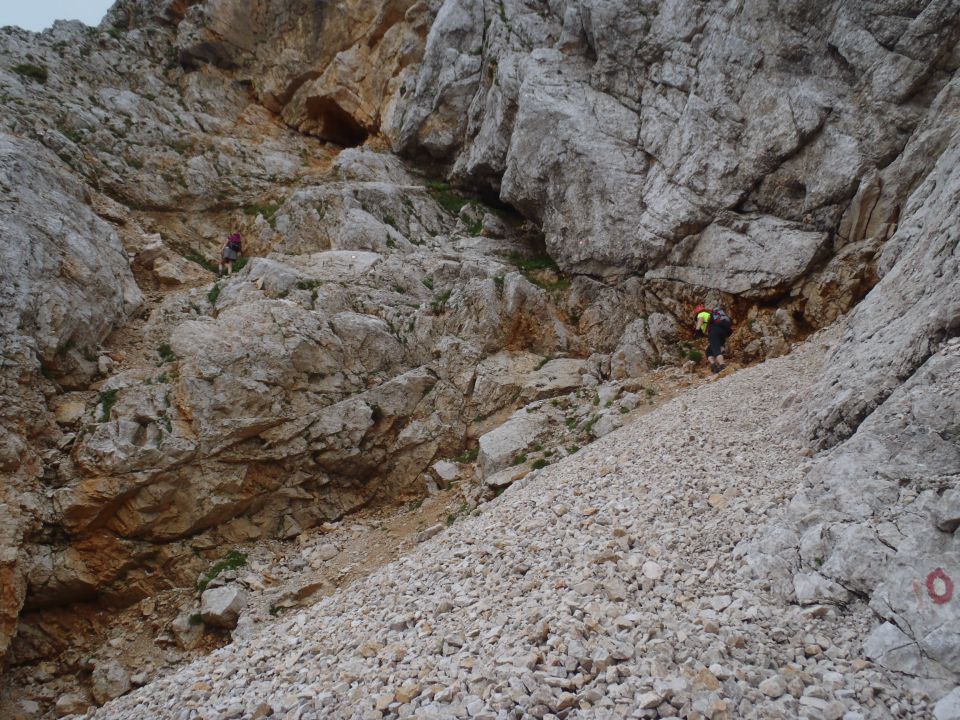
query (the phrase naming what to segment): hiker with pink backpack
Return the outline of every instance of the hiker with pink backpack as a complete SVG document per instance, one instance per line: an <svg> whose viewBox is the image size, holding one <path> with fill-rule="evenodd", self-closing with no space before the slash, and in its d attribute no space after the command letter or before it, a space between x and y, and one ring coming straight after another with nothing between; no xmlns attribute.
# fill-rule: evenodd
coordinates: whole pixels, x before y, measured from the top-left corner
<svg viewBox="0 0 960 720"><path fill-rule="evenodd" d="M723 359L723 347L732 333L732 320L726 312L719 308L709 309L700 303L695 309L696 320L695 325L695 335L708 337L707 356L712 373L717 374L726 368Z"/></svg>
<svg viewBox="0 0 960 720"><path fill-rule="evenodd" d="M234 262L242 256L242 241L240 233L233 233L228 238L221 250L221 256L219 262L218 273L218 277L223 275L224 265L228 264L228 274L233 274Z"/></svg>

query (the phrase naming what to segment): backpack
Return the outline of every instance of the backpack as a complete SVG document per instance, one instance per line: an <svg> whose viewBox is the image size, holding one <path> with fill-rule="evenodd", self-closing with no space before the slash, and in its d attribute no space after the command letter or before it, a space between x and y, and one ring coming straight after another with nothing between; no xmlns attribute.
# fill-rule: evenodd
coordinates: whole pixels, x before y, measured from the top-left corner
<svg viewBox="0 0 960 720"><path fill-rule="evenodd" d="M241 251L241 238L238 236L231 236L228 243L228 247L233 250L239 252Z"/></svg>
<svg viewBox="0 0 960 720"><path fill-rule="evenodd" d="M724 328L729 332L732 332L733 322L729 315L723 310L719 308L715 308L709 312L711 312L710 324L720 326Z"/></svg>

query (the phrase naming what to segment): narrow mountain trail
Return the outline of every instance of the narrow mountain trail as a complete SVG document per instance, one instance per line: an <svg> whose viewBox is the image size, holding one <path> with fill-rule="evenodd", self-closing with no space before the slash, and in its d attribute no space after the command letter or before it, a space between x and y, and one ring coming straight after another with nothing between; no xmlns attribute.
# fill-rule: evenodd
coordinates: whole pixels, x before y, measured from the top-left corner
<svg viewBox="0 0 960 720"><path fill-rule="evenodd" d="M786 606L772 597L763 578L753 578L744 558L746 545L792 496L809 462L790 434L784 406L817 375L825 343L819 335L789 356L750 368L685 394L578 453L512 486L501 496L404 557L320 601L95 711L96 718L384 718L668 717L763 718L919 717L928 709L922 699L905 700L879 669L860 659L860 643L873 622L867 607Z"/></svg>

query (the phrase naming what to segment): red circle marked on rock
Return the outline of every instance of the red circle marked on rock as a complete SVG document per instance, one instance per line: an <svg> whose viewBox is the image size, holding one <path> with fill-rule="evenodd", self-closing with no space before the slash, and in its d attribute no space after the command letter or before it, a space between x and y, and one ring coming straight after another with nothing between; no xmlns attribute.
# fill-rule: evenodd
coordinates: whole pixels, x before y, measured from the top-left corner
<svg viewBox="0 0 960 720"><path fill-rule="evenodd" d="M929 573L926 579L926 585L928 593L933 602L937 604L944 604L950 601L953 595L954 585L952 580L942 568L937 568Z"/></svg>

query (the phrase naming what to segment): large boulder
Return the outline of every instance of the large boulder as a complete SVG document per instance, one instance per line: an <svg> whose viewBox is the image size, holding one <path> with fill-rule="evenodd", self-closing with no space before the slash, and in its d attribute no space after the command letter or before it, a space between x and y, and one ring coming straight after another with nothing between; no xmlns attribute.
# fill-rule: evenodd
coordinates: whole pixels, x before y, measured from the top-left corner
<svg viewBox="0 0 960 720"><path fill-rule="evenodd" d="M116 661L110 661L102 663L98 663L94 669L91 678L91 692L95 701L101 705L128 692L132 687L129 674L125 668Z"/></svg>
<svg viewBox="0 0 960 720"><path fill-rule="evenodd" d="M211 626L228 629L235 628L241 613L246 605L247 600L245 591L233 583L219 587L205 590L201 596L201 607L200 612L204 623Z"/></svg>
<svg viewBox="0 0 960 720"><path fill-rule="evenodd" d="M960 567L954 534L955 499L952 493L960 470L960 436L958 432L960 357L960 297L957 218L960 213L960 81L954 79L935 97L933 111L915 132L904 152L882 175L890 184L870 182L860 199L886 217L885 203L909 191L897 229L883 248L878 265L881 280L841 324L819 380L806 390L787 421L791 427L798 423L812 445L832 449L818 461L784 516L771 525L750 558L754 568L787 596L803 602L844 602L851 596L865 597L882 621L864 644L864 652L878 664L925 679L944 692L960 679L960 618L952 592ZM872 220L848 224L850 236L870 232L849 228Z"/></svg>
<svg viewBox="0 0 960 720"><path fill-rule="evenodd" d="M960 77L942 91L935 104L936 110L920 128L891 172L913 177L917 186L903 209L899 228L881 252L879 268L883 275L878 284L854 310L845 324L842 338L832 352L822 378L813 388L803 416L804 429L819 445L830 445L853 434L860 422L936 351L938 340L956 334L960 328L960 283L956 282L960 266L955 250L960 234L957 220L960 208Z"/></svg>

